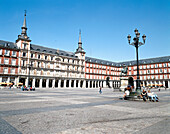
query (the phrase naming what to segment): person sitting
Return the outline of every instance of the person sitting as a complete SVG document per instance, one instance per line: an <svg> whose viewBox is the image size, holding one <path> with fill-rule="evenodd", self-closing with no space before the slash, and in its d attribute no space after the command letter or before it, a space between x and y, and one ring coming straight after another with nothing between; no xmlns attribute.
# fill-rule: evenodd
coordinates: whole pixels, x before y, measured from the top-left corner
<svg viewBox="0 0 170 134"><path fill-rule="evenodd" d="M129 97L130 92L126 87L125 91L125 95L124 93L123 97L125 100L128 95Z"/></svg>
<svg viewBox="0 0 170 134"><path fill-rule="evenodd" d="M144 89L142 93L141 94L141 95L144 101L146 101L147 95L147 93Z"/></svg>
<svg viewBox="0 0 170 134"><path fill-rule="evenodd" d="M148 96L149 100L155 102L153 101L157 101L158 103L158 99L159 99L157 95L153 92L151 93L150 89L148 92Z"/></svg>

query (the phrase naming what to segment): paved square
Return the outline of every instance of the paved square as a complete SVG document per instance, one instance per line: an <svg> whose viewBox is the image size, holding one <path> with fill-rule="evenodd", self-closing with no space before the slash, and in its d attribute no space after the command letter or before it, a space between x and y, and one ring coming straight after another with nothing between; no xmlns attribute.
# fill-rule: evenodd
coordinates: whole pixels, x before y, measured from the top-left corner
<svg viewBox="0 0 170 134"><path fill-rule="evenodd" d="M123 96L123 92L114 91L114 93L112 89L103 89L103 93L99 95L98 89L38 89L34 92L35 91L22 91L15 89L11 90L7 89L0 89L0 134L22 134L20 133L29 134L33 133L38 134L45 134L49 133L62 134L105 134L144 133L159 133L165 134L170 132L170 90L163 90L159 92L155 89L154 89L160 99L160 102L154 102L146 101L148 102L138 101L130 101L120 100L119 98Z"/></svg>

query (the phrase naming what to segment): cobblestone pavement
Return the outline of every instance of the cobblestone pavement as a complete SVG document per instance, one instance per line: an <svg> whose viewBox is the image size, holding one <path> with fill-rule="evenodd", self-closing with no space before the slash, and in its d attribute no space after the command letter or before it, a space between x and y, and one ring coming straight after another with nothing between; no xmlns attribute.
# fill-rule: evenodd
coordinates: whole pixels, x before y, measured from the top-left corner
<svg viewBox="0 0 170 134"><path fill-rule="evenodd" d="M19 134L23 133L26 134L54 134L52 133L59 134L126 134L130 133L143 134L148 133L161 134L159 133L165 134L170 132L170 90L162 90L158 93L157 89L152 89L160 98L160 102L149 102L151 101L143 102L142 100L136 101L129 101L118 99L123 96L123 93L118 91L114 91L114 93L112 89L103 89L103 93L99 95L98 89L38 89L35 91L22 91L15 89L10 90L8 89L0 89L0 134Z"/></svg>

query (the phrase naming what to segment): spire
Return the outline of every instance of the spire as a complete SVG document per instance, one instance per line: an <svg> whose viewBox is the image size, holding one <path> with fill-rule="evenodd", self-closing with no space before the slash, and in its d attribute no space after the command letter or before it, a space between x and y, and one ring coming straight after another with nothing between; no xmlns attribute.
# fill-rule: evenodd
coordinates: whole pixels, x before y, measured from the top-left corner
<svg viewBox="0 0 170 134"><path fill-rule="evenodd" d="M81 36L81 28L79 31L79 39L78 44L78 48L79 48L83 49L82 48Z"/></svg>
<svg viewBox="0 0 170 134"><path fill-rule="evenodd" d="M18 35L18 40L17 38L16 43L17 41L22 39L23 40L31 41L27 35L27 31L26 20L26 11L25 9L24 19L23 26L21 28L22 30L21 35Z"/></svg>
<svg viewBox="0 0 170 134"><path fill-rule="evenodd" d="M22 31L21 35L26 36L27 36L27 32L26 21L26 11L25 9L24 20L22 28L21 26Z"/></svg>
<svg viewBox="0 0 170 134"><path fill-rule="evenodd" d="M81 28L79 31L79 37L78 44L78 48L76 49L76 53L80 52L85 53L83 48L82 47L81 34Z"/></svg>

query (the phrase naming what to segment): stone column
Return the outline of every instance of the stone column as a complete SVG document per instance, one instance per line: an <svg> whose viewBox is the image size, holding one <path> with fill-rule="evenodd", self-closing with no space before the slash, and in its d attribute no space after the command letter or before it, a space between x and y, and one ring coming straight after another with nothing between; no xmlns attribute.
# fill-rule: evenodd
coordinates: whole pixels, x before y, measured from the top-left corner
<svg viewBox="0 0 170 134"><path fill-rule="evenodd" d="M165 88L165 80L163 80L163 85Z"/></svg>
<svg viewBox="0 0 170 134"><path fill-rule="evenodd" d="M27 76L25 83L26 87L28 87L28 78Z"/></svg>
<svg viewBox="0 0 170 134"><path fill-rule="evenodd" d="M61 88L61 80L59 78L58 83L58 88Z"/></svg>
<svg viewBox="0 0 170 134"><path fill-rule="evenodd" d="M78 80L78 88L80 88L80 82L82 81Z"/></svg>
<svg viewBox="0 0 170 134"><path fill-rule="evenodd" d="M71 84L72 80L70 78L69 83L69 88L71 88Z"/></svg>
<svg viewBox="0 0 170 134"><path fill-rule="evenodd" d="M168 82L168 88L170 88L170 79Z"/></svg>
<svg viewBox="0 0 170 134"><path fill-rule="evenodd" d="M18 85L16 84L19 83L19 78L17 77L15 77L14 85ZM1 78L3 77L0 77L0 83L2 81Z"/></svg>
<svg viewBox="0 0 170 134"><path fill-rule="evenodd" d="M10 77L8 77L7 82L8 84L10 81Z"/></svg>
<svg viewBox="0 0 170 134"><path fill-rule="evenodd" d="M74 80L74 88L76 88L76 81L78 80Z"/></svg>
<svg viewBox="0 0 170 134"><path fill-rule="evenodd" d="M64 88L66 88L66 80L64 80Z"/></svg>
<svg viewBox="0 0 170 134"><path fill-rule="evenodd" d="M49 88L49 78L47 78L46 81L46 88Z"/></svg>
<svg viewBox="0 0 170 134"><path fill-rule="evenodd" d="M33 81L32 86L33 87L35 87L35 79L34 77L32 83Z"/></svg>
<svg viewBox="0 0 170 134"><path fill-rule="evenodd" d="M52 84L52 88L55 88L55 79L53 79Z"/></svg>
<svg viewBox="0 0 170 134"><path fill-rule="evenodd" d="M42 88L42 78L40 78L39 87L40 88Z"/></svg>
<svg viewBox="0 0 170 134"><path fill-rule="evenodd" d="M88 88L90 88L90 81L88 79Z"/></svg>
<svg viewBox="0 0 170 134"><path fill-rule="evenodd" d="M106 87L106 81L103 81L103 87Z"/></svg>
<svg viewBox="0 0 170 134"><path fill-rule="evenodd" d="M87 81L83 80L83 84L82 88L86 88L86 82Z"/></svg>
<svg viewBox="0 0 170 134"><path fill-rule="evenodd" d="M2 82L2 77L0 77L0 82Z"/></svg>

